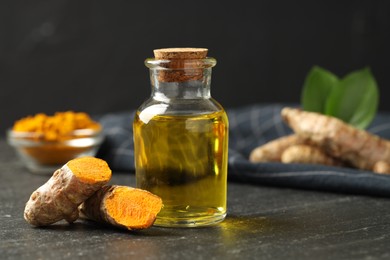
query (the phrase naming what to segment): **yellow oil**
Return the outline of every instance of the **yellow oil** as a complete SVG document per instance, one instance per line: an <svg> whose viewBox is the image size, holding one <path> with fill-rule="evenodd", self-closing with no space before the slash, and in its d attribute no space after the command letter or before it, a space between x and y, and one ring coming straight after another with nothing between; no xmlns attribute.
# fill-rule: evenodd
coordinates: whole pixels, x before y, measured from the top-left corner
<svg viewBox="0 0 390 260"><path fill-rule="evenodd" d="M222 221L226 215L228 128L228 120L224 110L210 114L173 116L168 115L146 116L137 112L134 123L134 138L137 187L148 190L162 198L164 206L162 210L158 215L155 225L162 226L201 226L213 224Z"/></svg>

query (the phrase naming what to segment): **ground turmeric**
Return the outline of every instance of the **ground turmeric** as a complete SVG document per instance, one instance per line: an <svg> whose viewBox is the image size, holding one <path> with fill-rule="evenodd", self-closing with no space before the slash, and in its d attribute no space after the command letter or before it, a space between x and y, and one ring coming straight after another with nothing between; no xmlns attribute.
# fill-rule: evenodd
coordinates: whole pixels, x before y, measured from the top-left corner
<svg viewBox="0 0 390 260"><path fill-rule="evenodd" d="M294 131L298 135L314 144L333 157L340 159L359 169L373 170L375 164L380 161L390 163L390 142L386 140L362 130L356 128L336 118L312 112L303 111L298 109L288 108L284 108L281 113L284 120Z"/></svg>
<svg viewBox="0 0 390 260"><path fill-rule="evenodd" d="M99 222L109 224L130 230L135 230L144 229L152 226L156 218L156 216L162 208L162 202L161 198L145 190L124 186L111 185L113 186L106 186L99 190L91 197L80 206L81 215L85 218Z"/></svg>
<svg viewBox="0 0 390 260"><path fill-rule="evenodd" d="M30 144L22 147L22 152L32 157L41 165L62 165L68 161L81 155L93 155L92 149L100 144L102 138L80 144L73 145L69 145L68 140L73 140L83 138L92 138L99 135L101 128L100 124L92 120L87 113L68 111L66 112L58 112L51 116L41 113L34 116L29 116L16 121L12 129L12 137L16 140L22 140L29 141Z"/></svg>
<svg viewBox="0 0 390 260"><path fill-rule="evenodd" d="M92 157L84 157L71 160L55 172L51 178L43 185L33 192L29 200L26 205L24 213L24 217L29 224L36 226L44 226L49 225L64 219L70 223L74 222L79 216L78 206L109 181L111 177L111 170L105 161Z"/></svg>
<svg viewBox="0 0 390 260"><path fill-rule="evenodd" d="M66 111L68 112L58 112L51 116L41 113L37 114L33 116L29 116L16 121L12 129L14 132L35 133L29 136L33 139L37 139L47 141L57 141L66 140L73 137L74 131L82 129L100 130L100 125L96 122L91 119L88 114L81 112Z"/></svg>

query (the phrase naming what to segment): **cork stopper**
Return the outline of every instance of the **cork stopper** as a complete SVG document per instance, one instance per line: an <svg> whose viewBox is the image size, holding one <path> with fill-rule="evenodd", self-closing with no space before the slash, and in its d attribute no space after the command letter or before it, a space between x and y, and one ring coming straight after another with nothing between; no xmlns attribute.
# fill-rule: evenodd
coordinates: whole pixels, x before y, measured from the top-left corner
<svg viewBox="0 0 390 260"><path fill-rule="evenodd" d="M162 49L158 49L154 50L154 54L156 59L168 60L175 59L201 59L206 58L208 50L209 49L203 48L166 48Z"/></svg>
<svg viewBox="0 0 390 260"><path fill-rule="evenodd" d="M170 61L161 65L168 70L163 70L159 71L158 80L162 82L181 82L193 80L198 80L202 79L204 66L203 61L207 56L208 49L204 48L166 48L162 49L158 49L154 50L155 59L160 60L168 60Z"/></svg>

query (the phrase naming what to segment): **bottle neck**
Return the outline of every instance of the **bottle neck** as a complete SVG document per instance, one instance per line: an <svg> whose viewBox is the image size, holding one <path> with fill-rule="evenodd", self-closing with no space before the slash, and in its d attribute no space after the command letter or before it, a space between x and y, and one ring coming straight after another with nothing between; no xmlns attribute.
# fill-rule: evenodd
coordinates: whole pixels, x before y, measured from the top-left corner
<svg viewBox="0 0 390 260"><path fill-rule="evenodd" d="M211 68L203 68L200 77L191 80L183 81L173 81L167 82L161 78L162 73L166 73L166 70L162 70L157 68L150 68L150 77L151 81L152 91L151 95L154 99L162 101L167 101L173 99L206 99L210 98L211 72ZM183 71L179 72L183 74Z"/></svg>

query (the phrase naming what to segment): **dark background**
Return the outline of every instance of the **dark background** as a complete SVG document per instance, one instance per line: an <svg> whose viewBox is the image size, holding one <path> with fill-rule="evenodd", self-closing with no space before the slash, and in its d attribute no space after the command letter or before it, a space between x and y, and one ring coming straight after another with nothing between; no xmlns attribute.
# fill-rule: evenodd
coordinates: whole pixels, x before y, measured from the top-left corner
<svg viewBox="0 0 390 260"><path fill-rule="evenodd" d="M213 72L212 95L226 107L231 108L257 103L286 102L299 102L301 88L306 74L313 65L319 65L341 76L353 70L370 66L381 91L380 110L390 111L390 105L388 101L390 78L388 71L390 56L390 0L358 0L354 1L332 0L313 0L291 1L285 0L229 1L117 1L87 0L83 1L55 0L26 1L0 0L0 135L17 119L40 112L51 113L57 111L74 110L97 114L135 109L150 93L148 70L143 64L144 59L153 55L152 49L166 47L208 47L210 55L219 61Z"/></svg>

